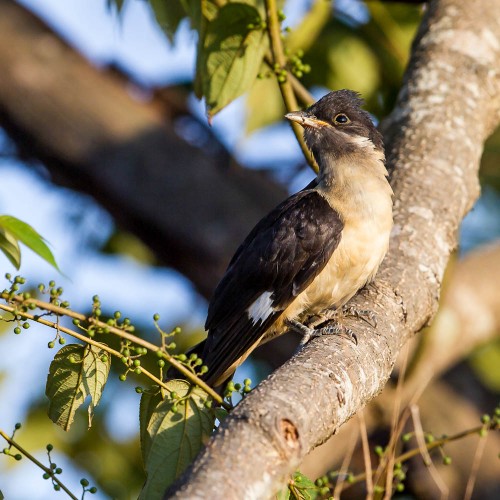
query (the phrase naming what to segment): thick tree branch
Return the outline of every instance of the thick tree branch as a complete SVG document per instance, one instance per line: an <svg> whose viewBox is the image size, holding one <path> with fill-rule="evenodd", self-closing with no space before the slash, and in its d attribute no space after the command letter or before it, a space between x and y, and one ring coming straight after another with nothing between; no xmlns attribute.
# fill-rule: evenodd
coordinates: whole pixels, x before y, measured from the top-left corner
<svg viewBox="0 0 500 500"><path fill-rule="evenodd" d="M112 73L96 70L43 23L11 0L0 0L0 125L6 129L25 155L39 159L48 167L55 181L90 194L113 215L121 227L136 234L151 247L161 261L176 268L192 280L201 292L209 296L224 270L237 244L260 217L285 197L285 191L263 175L240 167L209 131L189 116L189 129L197 135L199 147L190 144L174 133L175 121L165 121L165 107L171 115L179 112L179 106L171 105L172 96L162 102L162 109L154 102L144 102L133 99L128 82Z"/></svg>
<svg viewBox="0 0 500 500"><path fill-rule="evenodd" d="M376 331L358 321L347 324L357 332L358 345L339 337L316 339L258 387L233 412L182 478L165 496L185 499L221 496L228 498L267 498L279 490L307 453L326 439L381 390L389 376L402 345L431 320L437 308L441 280L450 254L457 244L456 234L459 224L478 196L479 190L477 174L484 141L500 120L500 2L485 0L443 0L431 2L416 40L405 82L396 107L386 124L389 164L393 172L392 183L395 193L395 222L390 251L375 282L352 301L358 307L372 309L378 316L378 326Z"/></svg>

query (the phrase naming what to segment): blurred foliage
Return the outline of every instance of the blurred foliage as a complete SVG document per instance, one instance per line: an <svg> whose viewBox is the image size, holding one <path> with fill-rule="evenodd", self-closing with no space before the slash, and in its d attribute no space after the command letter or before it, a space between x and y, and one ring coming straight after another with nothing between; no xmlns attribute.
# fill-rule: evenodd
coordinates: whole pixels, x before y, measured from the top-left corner
<svg viewBox="0 0 500 500"><path fill-rule="evenodd" d="M358 4L358 12L354 15L335 7L334 1L317 0L306 3L310 8L291 30L282 32L288 57L301 53L303 62L311 66L311 71L302 75L301 82L308 89L323 87L328 89L353 88L362 93L371 112L380 118L388 114L395 101L409 56L410 46L420 20L422 9L420 5L371 2ZM199 34L197 68L192 87L199 97L205 95L210 114L214 114L246 91L246 129L249 133L281 121L285 108L273 71L264 61L268 47L264 31L258 27L258 21L263 19L262 1L243 0L236 2L221 0L148 0L152 14L170 42L175 44L175 35L182 21L189 18L191 27ZM42 450L49 441L76 464L91 473L100 489L112 498L124 499L137 497L145 478L140 455L139 436L121 441L112 440L106 419L115 393L119 396L122 389L131 391L139 379L132 373L123 384L116 380L121 368L115 362L101 405L96 411L91 430L87 430L87 417L81 413L76 414L71 433L66 435L46 417L47 400L33 402L19 438L30 450ZM470 361L486 384L493 390L500 390L499 370L500 348L496 343L476 351ZM145 264L154 264L153 255L134 237L117 231L107 243L103 251L124 253ZM488 141L484 154L481 171L482 181L500 190L500 129ZM123 12L127 2L123 0L105 0L117 12ZM146 355L141 364L152 371L158 360L152 355ZM182 344L191 336L183 334L176 341L181 352L189 346ZM119 339L106 337L106 343L119 350ZM204 332L200 329L193 332L192 344L200 340ZM146 338L155 336L152 331L141 331L140 335ZM304 488L313 487L304 477ZM97 334L95 340L102 341L104 336ZM6 327L0 322L0 334ZM120 426L119 420L112 425Z"/></svg>

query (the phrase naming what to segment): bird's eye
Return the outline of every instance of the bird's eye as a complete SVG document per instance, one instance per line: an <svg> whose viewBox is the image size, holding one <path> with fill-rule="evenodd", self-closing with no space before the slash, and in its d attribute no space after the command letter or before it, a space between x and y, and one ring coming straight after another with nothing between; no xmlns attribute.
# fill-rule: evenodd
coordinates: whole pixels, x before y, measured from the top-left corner
<svg viewBox="0 0 500 500"><path fill-rule="evenodd" d="M339 124L341 125L349 123L350 121L347 115L343 113L340 113L336 115L334 119L335 124Z"/></svg>

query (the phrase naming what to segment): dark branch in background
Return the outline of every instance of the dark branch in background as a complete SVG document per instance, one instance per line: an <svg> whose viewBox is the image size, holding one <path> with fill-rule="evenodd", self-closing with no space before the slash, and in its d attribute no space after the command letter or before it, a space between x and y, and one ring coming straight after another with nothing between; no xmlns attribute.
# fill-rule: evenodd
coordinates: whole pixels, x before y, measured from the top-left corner
<svg viewBox="0 0 500 500"><path fill-rule="evenodd" d="M500 120L500 20L498 1L492 13L490 1L443 0L431 2L414 45L412 57L396 107L385 126L388 157L395 196L395 224L390 251L374 284L356 297L352 304L361 309L372 309L378 316L377 332L361 322L345 322L356 331L359 343L356 347L350 340L334 337L316 339L258 387L233 411L191 467L168 493L166 497L189 498L211 497L254 498L270 497L279 490L307 453L330 436L381 390L388 378L401 348L411 337L431 320L437 308L441 280L450 254L457 244L457 229L464 215L471 207L479 193L478 168L484 142Z"/></svg>
<svg viewBox="0 0 500 500"><path fill-rule="evenodd" d="M167 98L150 102L140 102L132 98L126 80L113 72L105 73L94 68L39 20L11 0L0 0L0 123L14 140L24 155L41 160L49 170L55 182L89 194L114 216L120 226L141 238L155 253L160 261L177 269L191 279L200 292L209 296L238 244L257 220L286 196L284 190L260 173L241 168L209 131L187 115L188 126L193 125L200 148L190 144L174 132L175 123L170 118L186 111L184 95L170 92Z"/></svg>

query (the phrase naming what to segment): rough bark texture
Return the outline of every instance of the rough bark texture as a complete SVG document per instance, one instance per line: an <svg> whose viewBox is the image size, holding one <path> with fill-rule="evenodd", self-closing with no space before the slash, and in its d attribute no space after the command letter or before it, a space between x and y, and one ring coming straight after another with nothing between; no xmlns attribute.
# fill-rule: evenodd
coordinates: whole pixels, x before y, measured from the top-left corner
<svg viewBox="0 0 500 500"><path fill-rule="evenodd" d="M435 405L428 402L429 390L434 394L446 385L437 378L480 345L491 341L500 335L500 295L497 290L500 279L500 242L474 251L463 259L448 266L445 287L438 312L430 328L415 340L401 393L397 389L395 384L387 384L382 392L364 411L368 435L381 428L390 428L395 399L404 408L416 394L422 394L418 401L423 422L434 421L433 413L437 411ZM339 467L356 431L357 421L353 420L347 425L342 427L340 434L329 439L327 443L314 449L300 465L300 470L309 477L315 478ZM485 397L474 384L467 394L460 393L464 405L469 409L472 400L476 406L476 417L460 429L476 426L483 411L491 411L497 400L484 402ZM478 477L477 488L491 487L491 468L497 472L498 464L494 461L483 460ZM451 425L457 407L447 402L439 409L440 415L446 414ZM447 426L425 425L437 433L442 429L449 434L454 431ZM490 436L492 451L499 449L500 436ZM453 372L448 380L453 390L457 379L464 380L461 371L456 378ZM470 469L470 462L456 473L467 479ZM467 454L471 459L475 452L462 450L460 454ZM454 497L460 497L464 488L455 491ZM450 389L449 385L443 392L442 402L446 400L444 396ZM475 447L475 441L471 441L467 448ZM459 466L455 460L453 470ZM427 384L437 387L432 389ZM461 441L457 446L463 446Z"/></svg>
<svg viewBox="0 0 500 500"><path fill-rule="evenodd" d="M258 387L233 412L187 472L165 495L169 498L268 498L279 490L307 453L325 440L381 390L389 376L402 345L431 320L437 308L441 280L450 254L457 244L456 233L461 220L478 196L479 186L477 174L484 141L500 120L500 2L485 0L442 0L431 2L414 45L413 54L397 104L385 127L395 200L395 222L390 251L374 284L357 296L352 303L361 308L369 308L377 314L378 324L376 331L359 321L346 323L357 332L358 345L339 337L316 339Z"/></svg>
<svg viewBox="0 0 500 500"><path fill-rule="evenodd" d="M98 71L39 20L11 0L0 0L0 123L28 157L37 158L45 164L56 182L90 194L113 215L121 227L139 236L164 263L174 267L191 279L201 293L210 296L237 245L256 221L286 196L285 191L263 175L239 167L210 132L191 117L191 130L196 130L199 147L193 146L177 135L172 121L165 122L165 113L172 115L182 111L171 95L160 104L135 100L132 96L134 89L122 78L111 72Z"/></svg>

